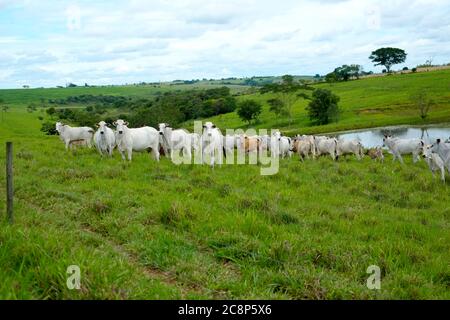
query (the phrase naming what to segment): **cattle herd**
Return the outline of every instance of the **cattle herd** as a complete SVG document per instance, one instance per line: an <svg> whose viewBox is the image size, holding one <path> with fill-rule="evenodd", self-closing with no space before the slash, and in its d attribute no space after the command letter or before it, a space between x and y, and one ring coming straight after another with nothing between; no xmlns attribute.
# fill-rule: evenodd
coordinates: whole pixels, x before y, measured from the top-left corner
<svg viewBox="0 0 450 320"><path fill-rule="evenodd" d="M66 150L79 145L91 147L93 140L99 154L112 156L113 149L117 147L123 159L131 161L133 151L151 151L155 160L159 161L161 152L172 160L181 153L191 164L192 152L200 157L201 163L205 163L208 158L211 166L222 164L223 158L234 154L234 150L238 150L244 154L260 154L264 151L269 152L271 156L285 158L297 153L301 161L325 155L329 155L335 162L340 157L351 154L360 160L366 155L375 160L384 161L382 146L365 150L359 140L346 140L323 136L299 135L292 137L283 136L278 130L269 135L254 135L250 136L243 134L223 135L220 129L210 122L205 122L201 133L191 133L184 129L173 130L168 123L159 123L159 130L151 127L128 128L128 122L119 119L113 123L115 130L111 129L109 124L102 121L97 124L97 132L89 127L72 127L60 122L56 122L56 130L65 144ZM414 164L423 156L434 176L436 171L440 172L441 178L445 183L445 168L450 173L450 139L446 141L439 139L429 146L421 139L402 139L386 135L383 139L383 144L393 156L393 160L398 160L403 163L402 155L412 154Z"/></svg>

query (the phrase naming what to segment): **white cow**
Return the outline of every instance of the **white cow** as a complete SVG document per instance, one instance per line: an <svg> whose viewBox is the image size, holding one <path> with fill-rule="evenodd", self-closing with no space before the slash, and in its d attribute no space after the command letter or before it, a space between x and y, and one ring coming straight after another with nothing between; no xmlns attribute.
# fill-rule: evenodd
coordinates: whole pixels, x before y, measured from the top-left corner
<svg viewBox="0 0 450 320"><path fill-rule="evenodd" d="M200 134L196 133L192 133L191 136L191 145L195 155L196 155L196 158L201 158L202 148L202 137Z"/></svg>
<svg viewBox="0 0 450 320"><path fill-rule="evenodd" d="M177 157L180 151L184 152L182 155L191 161L192 157L191 148L192 150L192 136L187 130L183 129L179 129L173 130L168 123L159 123L159 133L162 139L162 145L165 153L170 154L170 158L173 162L175 153L177 153Z"/></svg>
<svg viewBox="0 0 450 320"><path fill-rule="evenodd" d="M336 160L337 140L337 139L333 138L330 138L322 136L315 136L314 138L314 142L317 156L320 156L324 154L329 154L333 160Z"/></svg>
<svg viewBox="0 0 450 320"><path fill-rule="evenodd" d="M336 154L338 158L343 155L352 154L356 155L357 159L360 160L364 157L364 152L362 144L357 140L350 140L338 139L337 142L336 150Z"/></svg>
<svg viewBox="0 0 450 320"><path fill-rule="evenodd" d="M282 136L281 132L278 131L272 134L271 145L270 149L272 153L272 156L280 156L284 159L286 157L292 157L291 146L292 139L288 137L284 136Z"/></svg>
<svg viewBox="0 0 450 320"><path fill-rule="evenodd" d="M260 136L260 146L261 150L268 151L270 151L271 147L271 137L269 135L265 134L265 135Z"/></svg>
<svg viewBox="0 0 450 320"><path fill-rule="evenodd" d="M112 153L115 146L115 136L114 131L110 128L109 128L107 123L103 121L100 121L97 126L98 126L98 130L95 132L94 137L94 141L95 145L101 156L105 154L112 156Z"/></svg>
<svg viewBox="0 0 450 320"><path fill-rule="evenodd" d="M443 160L438 153L432 151L433 146L431 145L427 145L423 147L423 156L429 167L432 172L433 176L435 176L435 172L439 170L441 173L441 179L445 184L445 164ZM449 169L449 174L450 172L450 166Z"/></svg>
<svg viewBox="0 0 450 320"><path fill-rule="evenodd" d="M450 144L444 143L440 140L442 139L437 139L435 143L431 146L431 151L435 153L439 154L445 165L447 168L450 175Z"/></svg>
<svg viewBox="0 0 450 320"><path fill-rule="evenodd" d="M424 144L423 140L419 139L404 139L394 138L391 136L385 135L383 139L384 145L388 147L390 151L393 155L393 161L398 158L401 163L404 163L402 155L409 154L413 154L413 162L415 163L420 160L420 154L423 149Z"/></svg>
<svg viewBox="0 0 450 320"><path fill-rule="evenodd" d="M211 122L207 122L203 125L202 144L202 150L203 162L208 154L210 158L210 164L213 168L217 160L218 165L222 165L223 161L223 136L220 130Z"/></svg>
<svg viewBox="0 0 450 320"><path fill-rule="evenodd" d="M56 122L56 130L59 134L61 139L65 144L66 151L69 147L72 141L76 141L83 140L88 147L91 148L91 142L94 132L93 128L87 127L72 127L68 125L65 125L60 122Z"/></svg>
<svg viewBox="0 0 450 320"><path fill-rule="evenodd" d="M236 148L239 149L241 148L241 140L239 135L225 135L223 138L224 151L226 156L226 157L231 156L233 156L235 147Z"/></svg>
<svg viewBox="0 0 450 320"><path fill-rule="evenodd" d="M123 159L125 160L125 152L127 152L129 162L132 160L132 151L148 151L151 147L151 150L156 161L159 161L160 154L159 151L159 133L156 129L151 127L133 128L128 128L128 122L120 119L114 122L114 124L116 127L116 141L117 147Z"/></svg>

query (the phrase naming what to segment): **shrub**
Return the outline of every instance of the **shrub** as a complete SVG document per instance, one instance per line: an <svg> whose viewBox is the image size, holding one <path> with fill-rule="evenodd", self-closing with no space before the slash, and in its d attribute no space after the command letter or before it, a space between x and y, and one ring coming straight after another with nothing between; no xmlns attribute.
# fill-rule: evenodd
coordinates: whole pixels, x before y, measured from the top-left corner
<svg viewBox="0 0 450 320"><path fill-rule="evenodd" d="M308 112L310 120L319 125L327 124L332 121L337 121L340 111L338 105L339 100L340 102L340 97L334 94L330 90L324 89L318 89L313 92L312 96L312 100L307 107Z"/></svg>
<svg viewBox="0 0 450 320"><path fill-rule="evenodd" d="M56 109L53 107L51 107L46 110L47 114L51 116L52 115L56 113Z"/></svg>
<svg viewBox="0 0 450 320"><path fill-rule="evenodd" d="M47 135L57 135L57 132L55 127L55 123L51 122L44 122L41 127L40 131L44 132Z"/></svg>
<svg viewBox="0 0 450 320"><path fill-rule="evenodd" d="M408 67L405 67L401 70L406 71L410 70L409 69Z"/></svg>
<svg viewBox="0 0 450 320"><path fill-rule="evenodd" d="M413 68L411 69L413 73L416 73L417 72L417 68Z"/></svg>

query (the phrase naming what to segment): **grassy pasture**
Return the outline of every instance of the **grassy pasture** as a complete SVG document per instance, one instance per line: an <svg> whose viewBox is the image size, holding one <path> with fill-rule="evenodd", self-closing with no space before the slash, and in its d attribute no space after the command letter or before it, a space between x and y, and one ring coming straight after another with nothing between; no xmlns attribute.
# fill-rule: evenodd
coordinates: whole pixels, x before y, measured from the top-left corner
<svg viewBox="0 0 450 320"><path fill-rule="evenodd" d="M350 158L334 163L328 158L300 163L297 158L281 161L279 174L272 176L259 176L259 166L225 166L213 170L206 166L175 166L165 158L157 164L146 154L136 154L131 164L122 161L116 152L113 159L101 159L95 151L83 149L67 153L57 136L45 136L39 132L38 112L30 114L22 108L12 108L0 125L0 166L5 167L5 141L14 140L15 158L15 225L6 224L4 195L0 197L0 299L74 299L128 299L135 298L158 299L202 298L281 299L450 299L449 234L450 203L449 182L445 185L432 177L423 161L415 166L409 157L403 166L387 157L385 164L376 163L367 158L360 162ZM366 268L377 264L382 270L381 291L366 288ZM68 265L80 265L82 290L69 290L65 287ZM0 176L0 194L5 195L5 176ZM334 86L344 93L348 84Z"/></svg>
<svg viewBox="0 0 450 320"><path fill-rule="evenodd" d="M163 83L160 85L123 86L71 87L73 88L45 88L23 89L6 89L0 90L0 97L4 102L12 107L21 107L26 106L31 103L40 103L43 98L46 104L48 99L57 99L66 98L70 96L87 95L111 95L144 98L150 98L154 96L158 93L162 93L177 90L209 89L221 87L224 85L218 84L201 83L189 85L174 85L167 83ZM232 93L238 93L246 90L250 87L241 85L227 85L231 90Z"/></svg>
<svg viewBox="0 0 450 320"><path fill-rule="evenodd" d="M276 119L274 114L269 111L267 100L274 97L273 94L262 94L245 95L238 98L243 99L251 98L262 102L264 106L259 123L252 127L259 128L278 128L290 136L299 133L323 133L391 125L410 124L421 124L445 122L450 122L450 70L436 71L412 74L396 75L330 84L319 84L314 86L331 90L341 98L340 105L342 112L339 122L323 126L314 126L310 124L305 108L309 102L303 99L299 99L293 108L293 119L291 127L288 126L288 118ZM416 93L423 89L436 104L432 108L426 121L422 121L417 109L410 99L411 95ZM235 112L214 117L209 119L222 128L246 128L245 124Z"/></svg>

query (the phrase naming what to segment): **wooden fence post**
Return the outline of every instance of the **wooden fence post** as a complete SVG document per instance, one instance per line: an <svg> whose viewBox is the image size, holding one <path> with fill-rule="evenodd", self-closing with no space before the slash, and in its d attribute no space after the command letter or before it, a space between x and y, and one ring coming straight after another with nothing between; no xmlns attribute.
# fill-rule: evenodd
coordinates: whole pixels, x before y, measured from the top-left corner
<svg viewBox="0 0 450 320"><path fill-rule="evenodd" d="M11 224L14 222L13 211L13 146L12 142L6 142L6 168L7 200L7 211L8 219Z"/></svg>

